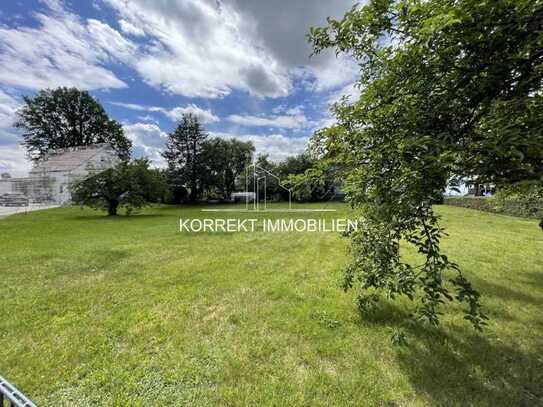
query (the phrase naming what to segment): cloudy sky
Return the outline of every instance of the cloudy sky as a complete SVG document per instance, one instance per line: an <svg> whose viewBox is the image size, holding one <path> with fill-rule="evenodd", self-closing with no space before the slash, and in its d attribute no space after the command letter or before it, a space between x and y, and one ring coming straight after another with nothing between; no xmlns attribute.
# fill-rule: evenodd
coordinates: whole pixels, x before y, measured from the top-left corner
<svg viewBox="0 0 543 407"><path fill-rule="evenodd" d="M102 104L110 116L123 124L126 133L134 143L134 156L148 155L157 166L163 164L160 155L167 133L173 130L176 121L185 111L199 115L210 135L254 141L258 152L269 153L274 160L303 151L313 131L330 121L328 105L342 95L354 93L352 84L357 76L357 66L345 57L338 58L332 53L310 58L311 50L304 37L312 25L324 25L327 16L339 17L355 3L347 0L14 0L0 4L0 170L20 174L28 169L17 131L12 128L15 113L23 95L33 95L38 89L62 86L73 86L90 91Z"/></svg>

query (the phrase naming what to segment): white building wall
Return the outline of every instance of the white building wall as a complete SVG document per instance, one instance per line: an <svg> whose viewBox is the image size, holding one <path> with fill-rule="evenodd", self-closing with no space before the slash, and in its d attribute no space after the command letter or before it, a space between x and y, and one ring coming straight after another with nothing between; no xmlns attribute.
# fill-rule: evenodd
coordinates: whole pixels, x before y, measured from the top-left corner
<svg viewBox="0 0 543 407"><path fill-rule="evenodd" d="M0 194L11 193L12 191L12 184L11 180L7 179L9 180L0 180Z"/></svg>
<svg viewBox="0 0 543 407"><path fill-rule="evenodd" d="M48 198L56 203L61 205L70 203L71 199L71 186L76 182L85 178L90 174L99 172L116 165L120 160L113 149L104 146L96 149L94 154L85 157L75 168L62 162L62 158L58 161L59 165L47 166L47 160L44 161L45 165L37 164L30 173L30 178L25 179L28 186L24 187L24 192L31 199L42 199L36 195L33 186L40 184L42 180L47 180L48 185L46 186ZM12 186L12 182L6 182L0 179L0 195L4 189L8 193L14 192ZM74 161L73 154L68 160ZM67 166L72 168L64 170Z"/></svg>

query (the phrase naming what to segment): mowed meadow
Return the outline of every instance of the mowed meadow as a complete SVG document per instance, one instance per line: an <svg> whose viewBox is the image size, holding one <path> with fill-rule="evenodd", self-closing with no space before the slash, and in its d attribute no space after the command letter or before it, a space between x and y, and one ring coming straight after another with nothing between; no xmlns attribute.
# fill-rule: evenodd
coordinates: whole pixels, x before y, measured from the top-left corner
<svg viewBox="0 0 543 407"><path fill-rule="evenodd" d="M0 218L0 373L41 406L253 405L454 406L535 406L543 404L543 234L534 221L445 206L436 207L450 235L443 241L446 254L457 261L482 295L489 321L485 333L477 333L464 321L460 306L445 307L441 327L406 326L409 347L393 346L390 340L392 329L397 328L412 305L408 300L392 303L384 302L372 318L361 318L356 309L353 292L344 293L339 287L342 267L348 262L348 240L335 233L179 233L179 218L256 216L249 213L203 213L200 207L151 207L131 217L111 218L93 210L67 207ZM265 213L257 216L276 218L288 217L337 218L349 214L346 204L327 204L338 212L316 213ZM405 257L416 262L416 256L408 250Z"/></svg>

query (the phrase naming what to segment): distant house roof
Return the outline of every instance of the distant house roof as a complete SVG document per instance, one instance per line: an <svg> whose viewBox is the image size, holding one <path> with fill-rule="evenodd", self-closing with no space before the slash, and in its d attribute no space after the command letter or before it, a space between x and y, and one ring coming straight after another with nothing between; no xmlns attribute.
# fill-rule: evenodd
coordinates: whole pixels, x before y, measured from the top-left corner
<svg viewBox="0 0 543 407"><path fill-rule="evenodd" d="M31 176L33 174L47 172L68 172L77 169L87 162L91 160L94 156L100 152L106 151L114 154L112 147L107 143L61 149L52 151L36 163L34 167L30 172Z"/></svg>

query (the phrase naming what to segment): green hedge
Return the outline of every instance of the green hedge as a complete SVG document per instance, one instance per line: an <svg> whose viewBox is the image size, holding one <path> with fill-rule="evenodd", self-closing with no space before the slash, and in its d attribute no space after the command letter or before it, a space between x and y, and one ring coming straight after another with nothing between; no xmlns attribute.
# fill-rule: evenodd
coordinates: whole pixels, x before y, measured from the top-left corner
<svg viewBox="0 0 543 407"><path fill-rule="evenodd" d="M503 189L492 197L481 197L463 196L445 197L444 204L504 214L522 217L543 219L543 187L539 186L529 186L527 187L518 187Z"/></svg>
<svg viewBox="0 0 543 407"><path fill-rule="evenodd" d="M486 211L494 211L493 206L491 203L492 198L482 197L460 196L452 196L450 197L445 197L444 204L474 209Z"/></svg>

